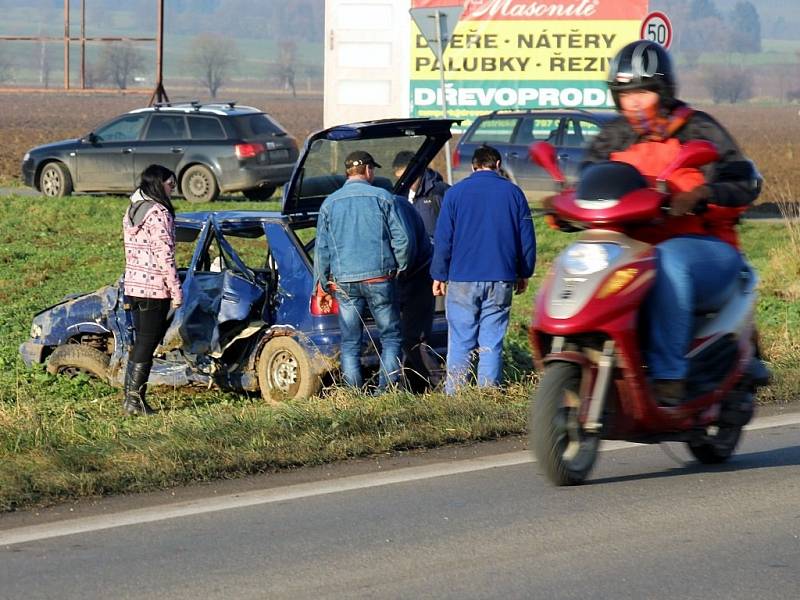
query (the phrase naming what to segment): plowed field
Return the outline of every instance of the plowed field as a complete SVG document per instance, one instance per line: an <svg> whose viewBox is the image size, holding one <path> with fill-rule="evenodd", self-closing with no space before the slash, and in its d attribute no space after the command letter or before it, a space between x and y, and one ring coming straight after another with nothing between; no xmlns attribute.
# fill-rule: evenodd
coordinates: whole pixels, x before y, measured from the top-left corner
<svg viewBox="0 0 800 600"><path fill-rule="evenodd" d="M102 95L20 94L0 93L3 108L0 112L0 182L19 180L21 159L27 149L40 144L83 135L102 122L132 108L143 106L148 99L144 96ZM765 188L760 201L800 200L800 170L797 166L800 155L800 116L797 105L768 106L722 105L704 107L727 127L760 170L765 179ZM249 93L239 98L240 103L259 107L277 118L301 144L310 132L322 127L323 104L321 96L290 98Z"/></svg>

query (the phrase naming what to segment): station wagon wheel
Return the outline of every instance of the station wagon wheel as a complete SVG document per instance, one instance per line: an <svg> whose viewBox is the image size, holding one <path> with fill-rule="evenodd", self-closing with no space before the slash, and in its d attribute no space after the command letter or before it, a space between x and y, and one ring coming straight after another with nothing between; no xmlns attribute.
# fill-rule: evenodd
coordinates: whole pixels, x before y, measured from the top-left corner
<svg viewBox="0 0 800 600"><path fill-rule="evenodd" d="M268 402L275 403L288 399L306 398L312 396L318 392L321 386L321 379L313 370L308 355L301 345L294 339L287 336L274 337L266 343L259 359L257 370L259 384L262 396Z"/></svg>
<svg viewBox="0 0 800 600"><path fill-rule="evenodd" d="M260 187L246 189L242 191L245 197L252 201L264 201L270 198L276 190L276 186L262 186Z"/></svg>
<svg viewBox="0 0 800 600"><path fill-rule="evenodd" d="M69 172L67 168L63 163L57 162L49 162L42 170L39 179L39 188L44 195L50 197L65 197L70 195L73 190L73 186Z"/></svg>
<svg viewBox="0 0 800 600"><path fill-rule="evenodd" d="M108 378L109 357L103 352L90 346L78 344L64 344L55 348L47 363L47 371L54 375L64 375L71 377L81 374L91 375L106 382Z"/></svg>
<svg viewBox="0 0 800 600"><path fill-rule="evenodd" d="M219 196L219 187L213 173L206 167L202 165L194 165L185 171L181 179L181 193L189 202L198 203L212 202Z"/></svg>

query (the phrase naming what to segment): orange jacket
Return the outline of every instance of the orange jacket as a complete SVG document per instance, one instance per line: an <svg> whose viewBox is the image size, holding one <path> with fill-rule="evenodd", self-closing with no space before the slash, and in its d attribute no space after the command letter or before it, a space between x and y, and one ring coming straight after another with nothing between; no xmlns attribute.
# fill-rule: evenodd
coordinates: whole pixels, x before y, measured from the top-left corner
<svg viewBox="0 0 800 600"><path fill-rule="evenodd" d="M655 244L679 235L693 234L698 235L713 235L739 249L739 241L735 226L740 216L748 207L724 207L709 203L706 211L699 215L686 215L668 218L665 223L657 226L643 226L632 233L638 239ZM631 164L641 172L651 185L655 186L656 177L675 159L682 145L677 138L672 137L662 141L644 141L636 143L624 150L610 153L610 159ZM698 168L683 168L675 171L666 181L670 193L689 191L705 183L705 177Z"/></svg>

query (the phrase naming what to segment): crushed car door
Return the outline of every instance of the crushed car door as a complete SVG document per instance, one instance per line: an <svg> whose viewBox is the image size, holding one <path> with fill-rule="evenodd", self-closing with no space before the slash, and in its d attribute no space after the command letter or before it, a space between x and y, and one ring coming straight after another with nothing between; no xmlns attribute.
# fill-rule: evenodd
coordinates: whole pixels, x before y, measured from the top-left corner
<svg viewBox="0 0 800 600"><path fill-rule="evenodd" d="M254 272L248 268L225 239L217 222L211 217L206 225L192 260L192 265L183 284L184 304L178 309L162 344L169 349L179 347L188 355L202 355L221 356L225 343L249 325L255 308L259 306L265 294L264 286L258 283Z"/></svg>

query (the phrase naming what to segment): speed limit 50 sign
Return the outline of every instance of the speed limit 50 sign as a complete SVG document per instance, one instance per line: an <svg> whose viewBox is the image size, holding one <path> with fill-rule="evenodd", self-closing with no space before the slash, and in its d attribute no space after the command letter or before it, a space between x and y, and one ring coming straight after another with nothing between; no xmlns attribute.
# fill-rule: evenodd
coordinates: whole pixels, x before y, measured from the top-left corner
<svg viewBox="0 0 800 600"><path fill-rule="evenodd" d="M672 39L672 26L670 21L664 12L651 12L642 22L640 37L642 39L649 40L657 43L668 49L670 47Z"/></svg>

